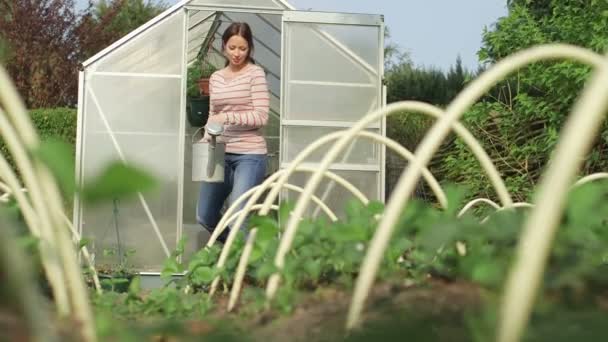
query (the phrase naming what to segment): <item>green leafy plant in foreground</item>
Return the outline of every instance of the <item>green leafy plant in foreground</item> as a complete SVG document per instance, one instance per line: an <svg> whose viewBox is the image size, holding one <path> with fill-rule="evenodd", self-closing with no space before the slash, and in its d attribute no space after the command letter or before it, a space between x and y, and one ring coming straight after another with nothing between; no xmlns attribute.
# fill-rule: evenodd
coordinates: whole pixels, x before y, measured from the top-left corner
<svg viewBox="0 0 608 342"><path fill-rule="evenodd" d="M141 320L163 319L167 322L181 318L207 321L214 317L224 320L251 319L270 309L286 315L293 311L304 297L326 287L350 291L384 208L381 203L371 203L366 206L354 201L346 206L344 220L330 222L324 219L302 221L285 266L281 271L282 285L271 307L266 306L263 288L270 274L276 271L274 258L284 223L291 208L289 204L282 205L277 219L269 217L252 217L249 223L259 229L249 265L239 311L233 316L219 314L206 292L213 278L218 275L230 286L245 238L240 232L224 269L216 270L215 266L221 250L220 245L204 248L186 262L177 262L183 253L184 241L165 262L164 276L168 281L166 287L143 292L134 281L126 293L108 292L94 299L99 312L111 313L114 318ZM460 218L456 217L457 209L462 207L463 190L452 189L447 192L452 207L445 210L414 200L404 210L381 265L379 282L398 280L424 287L437 280L449 283L464 282L485 290L485 310L476 309L459 317L460 323L455 327L443 312L434 312L430 317L421 312L411 312L404 316L417 325L407 325L413 334L440 341L442 334L430 334L438 329L458 329L467 340L483 341L493 337L495 323L497 299L514 254L522 224L527 215L527 209L505 210L489 214L484 211L474 211ZM608 282L604 271L608 249L608 232L606 226L608 186L604 181L575 188L571 193L550 258L543 287L543 294L532 320L526 340L542 340L543 332L562 329L555 322L563 322L564 317L572 317L573 321L592 328L604 313L596 304ZM394 330L403 332L404 323L394 322ZM366 336L365 330L352 336L351 340ZM186 327L181 324L182 334L188 333ZM577 336L575 328L568 336ZM183 272L184 277L173 276Z"/></svg>

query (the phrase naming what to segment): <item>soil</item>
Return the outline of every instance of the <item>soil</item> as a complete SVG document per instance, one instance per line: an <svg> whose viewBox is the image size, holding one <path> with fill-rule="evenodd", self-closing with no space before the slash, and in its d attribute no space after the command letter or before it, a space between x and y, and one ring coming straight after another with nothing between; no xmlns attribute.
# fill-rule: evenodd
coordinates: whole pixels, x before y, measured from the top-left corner
<svg viewBox="0 0 608 342"><path fill-rule="evenodd" d="M463 282L447 282L434 280L423 286L414 286L406 282L377 284L368 298L362 326L346 336L344 326L353 291L348 291L332 288L322 288L305 296L302 300L298 301L297 307L290 315L282 315L274 311L261 311L253 318L244 322L236 322L247 335L243 340L270 342L268 341L363 341L379 339L383 341L403 339L402 333L406 330L409 338L418 333L418 337L410 340L457 341L469 341L464 322L466 313L478 311L482 306L481 289L475 285ZM224 299L219 299L218 307L225 307ZM217 317L226 317L226 312L216 312Z"/></svg>
<svg viewBox="0 0 608 342"><path fill-rule="evenodd" d="M405 281L381 283L375 285L366 303L362 326L349 335L345 334L344 326L353 291L324 286L297 299L297 305L291 314L282 314L275 310L266 310L252 311L251 303L242 304L234 313L226 313L227 298L222 296L215 298L215 311L203 320L184 322L181 328L173 329L169 336L154 334L148 341L197 341L203 339L207 341L261 341L265 342L278 341L367 341L371 340L392 341L407 339L414 341L471 341L464 323L465 313L478 310L482 303L482 290L473 284L462 282L449 282L438 280L429 280L424 286L413 285ZM27 341L23 324L14 313L0 310L0 340ZM56 328L63 340L74 340L73 331L74 322L58 322ZM145 326L163 324L161 321L141 323Z"/></svg>

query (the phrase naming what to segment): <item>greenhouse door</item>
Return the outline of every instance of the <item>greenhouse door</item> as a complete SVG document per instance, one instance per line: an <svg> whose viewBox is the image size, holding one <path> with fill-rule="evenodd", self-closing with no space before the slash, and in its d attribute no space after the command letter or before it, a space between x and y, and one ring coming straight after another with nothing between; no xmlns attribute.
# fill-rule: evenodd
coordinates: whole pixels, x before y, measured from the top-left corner
<svg viewBox="0 0 608 342"><path fill-rule="evenodd" d="M384 30L383 17L379 15L349 14L318 12L286 11L283 16L282 42L281 113L281 168L285 167L312 141L331 132L348 128L367 114L383 106L382 78L383 72L383 40ZM359 139L348 147L341 156L329 169L340 175L357 187L371 200L384 200L384 148L367 140ZM345 203L352 195L330 182L324 181L315 194L338 213L343 212ZM310 174L297 173L289 182L301 186L305 184ZM321 148L307 160L307 164L313 165L321 160L327 148ZM384 120L366 127L369 131L384 135L385 125ZM290 199L287 194L283 199Z"/></svg>

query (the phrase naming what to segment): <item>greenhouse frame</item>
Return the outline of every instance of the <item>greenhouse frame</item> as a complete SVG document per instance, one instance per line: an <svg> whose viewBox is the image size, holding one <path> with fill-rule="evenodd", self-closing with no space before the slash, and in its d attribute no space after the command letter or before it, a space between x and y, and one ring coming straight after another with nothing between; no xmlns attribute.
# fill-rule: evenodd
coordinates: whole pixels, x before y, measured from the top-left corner
<svg viewBox="0 0 608 342"><path fill-rule="evenodd" d="M140 193L130 199L118 199L99 205L86 203L79 197L75 197L73 222L81 235L91 241L89 246L97 264L127 263L142 273L159 273L164 262L183 237L187 237L185 259L199 248L201 227L196 222L195 213L200 183L191 181L192 157L191 142L198 127L191 125L187 118L188 69L203 63L222 68L225 60L221 53L221 33L231 22L244 21L250 24L254 37L254 59L266 72L270 95L270 121L263 131L268 143L269 173L288 165L304 147L321 136L350 127L363 116L386 105L383 85L384 24L382 15L299 11L283 0L185 0L175 5L83 63L79 76L78 120L76 148L76 174L79 185L89 184L110 162L118 160L144 169L158 180L158 187L150 192ZM384 201L385 165L385 147L362 139L353 143L330 169L352 183L371 199ZM345 202L353 195L325 181L316 195L338 213L342 212ZM385 135L385 120L366 127L371 132ZM303 186L310 174L297 173L288 183ZM305 161L308 166L317 164L324 154L322 148ZM292 193L283 193L280 200L294 200ZM309 214L317 214L313 207Z"/></svg>

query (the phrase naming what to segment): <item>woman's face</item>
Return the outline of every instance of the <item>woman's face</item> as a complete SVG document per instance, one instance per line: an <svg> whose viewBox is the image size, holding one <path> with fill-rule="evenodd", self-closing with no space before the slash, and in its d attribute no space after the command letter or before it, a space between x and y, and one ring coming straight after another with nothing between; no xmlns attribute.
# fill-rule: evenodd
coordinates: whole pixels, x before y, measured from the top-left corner
<svg viewBox="0 0 608 342"><path fill-rule="evenodd" d="M245 61L246 63L249 51L249 46L247 41L242 37L238 35L234 35L225 43L225 54L228 59L231 66L241 66Z"/></svg>

